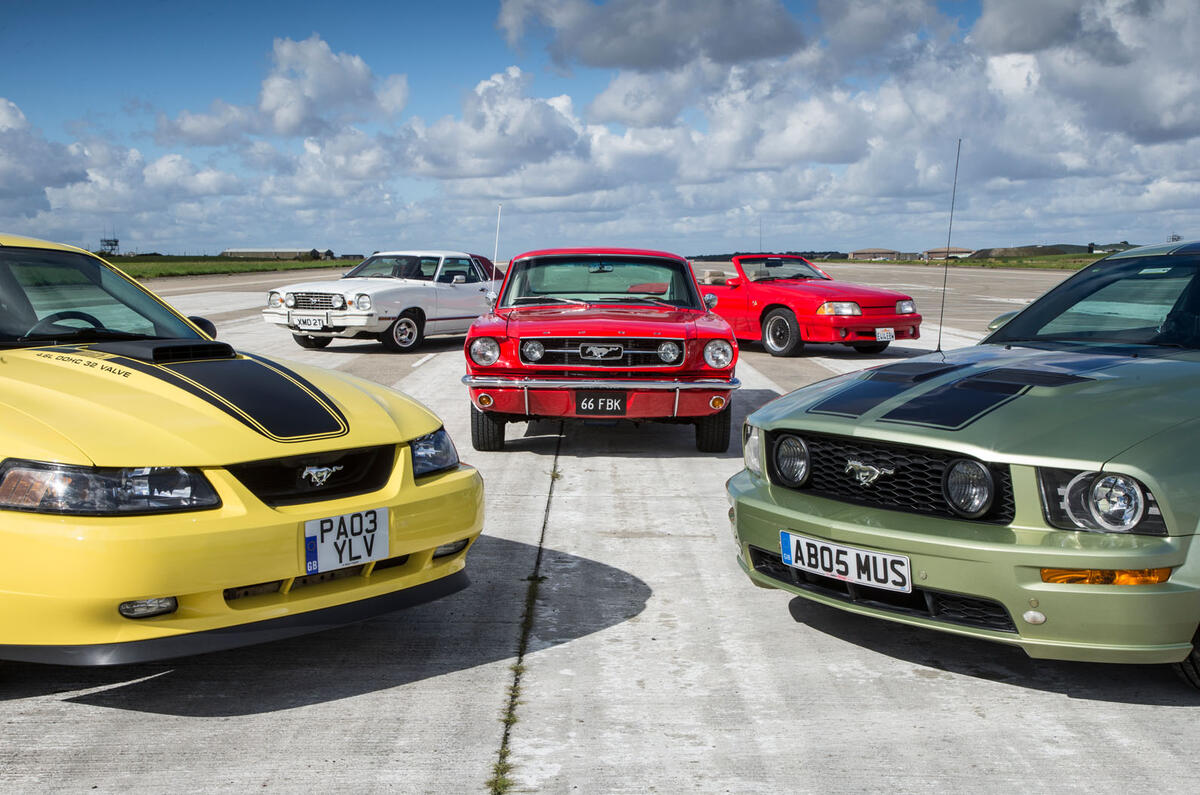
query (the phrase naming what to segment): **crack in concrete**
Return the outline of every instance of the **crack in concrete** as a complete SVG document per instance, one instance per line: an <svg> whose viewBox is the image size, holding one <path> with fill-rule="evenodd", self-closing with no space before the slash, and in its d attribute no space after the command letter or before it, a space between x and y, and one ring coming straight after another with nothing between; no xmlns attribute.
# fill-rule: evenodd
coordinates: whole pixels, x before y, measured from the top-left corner
<svg viewBox="0 0 1200 795"><path fill-rule="evenodd" d="M528 585L520 629L516 661L512 666L513 677L508 689L508 700L501 720L505 726L492 777L487 783L490 794L501 795L509 791L513 783L507 774L513 769L509 761L511 730L518 720L517 709L520 703L521 683L524 672L523 662L528 647L540 585L545 579L540 573L543 557L546 534L556 483L560 476L558 465L562 443L564 436L562 423L560 423L541 530L533 570L527 578Z"/></svg>

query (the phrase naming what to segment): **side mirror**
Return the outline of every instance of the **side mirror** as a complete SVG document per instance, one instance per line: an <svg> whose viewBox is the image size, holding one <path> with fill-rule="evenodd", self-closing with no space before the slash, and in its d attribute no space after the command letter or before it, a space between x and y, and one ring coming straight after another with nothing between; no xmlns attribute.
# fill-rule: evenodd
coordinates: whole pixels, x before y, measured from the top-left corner
<svg viewBox="0 0 1200 795"><path fill-rule="evenodd" d="M740 277L734 277L726 279L725 286L731 288L736 288L741 286L745 281Z"/></svg>
<svg viewBox="0 0 1200 795"><path fill-rule="evenodd" d="M463 274L454 274L451 281L452 284L462 284L466 283L466 276Z"/></svg>
<svg viewBox="0 0 1200 795"><path fill-rule="evenodd" d="M485 296L485 298L489 306L494 306L498 298L498 293L495 291L488 291Z"/></svg>
<svg viewBox="0 0 1200 795"><path fill-rule="evenodd" d="M188 320L190 321L202 331L213 339L217 339L217 329L214 323L206 318L197 316L188 316Z"/></svg>
<svg viewBox="0 0 1200 795"><path fill-rule="evenodd" d="M988 332L997 330L1008 322L1019 313L1019 310L1004 313L998 316L988 324L987 328Z"/></svg>
<svg viewBox="0 0 1200 795"><path fill-rule="evenodd" d="M709 310L711 310L717 305L718 301L718 296L710 293L703 296L704 303Z"/></svg>

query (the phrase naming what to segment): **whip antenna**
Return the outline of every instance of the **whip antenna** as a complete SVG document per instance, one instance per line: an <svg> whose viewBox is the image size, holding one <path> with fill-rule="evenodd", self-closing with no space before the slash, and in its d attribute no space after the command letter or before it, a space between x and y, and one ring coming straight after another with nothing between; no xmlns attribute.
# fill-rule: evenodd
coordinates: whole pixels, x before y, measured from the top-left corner
<svg viewBox="0 0 1200 795"><path fill-rule="evenodd" d="M957 178L959 167L959 160L961 152L961 137L957 141L956 160L953 183L950 217L944 261L943 284L941 299L941 308L939 316L938 333L936 352L941 352L942 327L944 320L944 315L950 253L950 245L956 196Z"/></svg>

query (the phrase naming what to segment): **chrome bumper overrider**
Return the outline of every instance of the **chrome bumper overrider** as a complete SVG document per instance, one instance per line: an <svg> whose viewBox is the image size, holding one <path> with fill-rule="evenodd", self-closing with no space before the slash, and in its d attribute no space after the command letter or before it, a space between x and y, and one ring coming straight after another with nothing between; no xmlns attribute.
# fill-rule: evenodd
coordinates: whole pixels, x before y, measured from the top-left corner
<svg viewBox="0 0 1200 795"><path fill-rule="evenodd" d="M727 380L712 379L691 381L591 379L544 379L465 375L461 382L472 388L556 389L604 389L673 391L688 390L739 389L742 383L736 377Z"/></svg>

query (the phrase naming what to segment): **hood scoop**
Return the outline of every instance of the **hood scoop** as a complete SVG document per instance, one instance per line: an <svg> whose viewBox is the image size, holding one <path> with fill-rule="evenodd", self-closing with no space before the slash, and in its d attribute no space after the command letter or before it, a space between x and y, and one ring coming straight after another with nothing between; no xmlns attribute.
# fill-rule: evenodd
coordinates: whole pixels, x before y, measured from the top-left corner
<svg viewBox="0 0 1200 795"><path fill-rule="evenodd" d="M176 362L235 358L237 354L229 344L222 342L187 339L154 339L105 342L91 345L89 349L155 364L164 364Z"/></svg>

